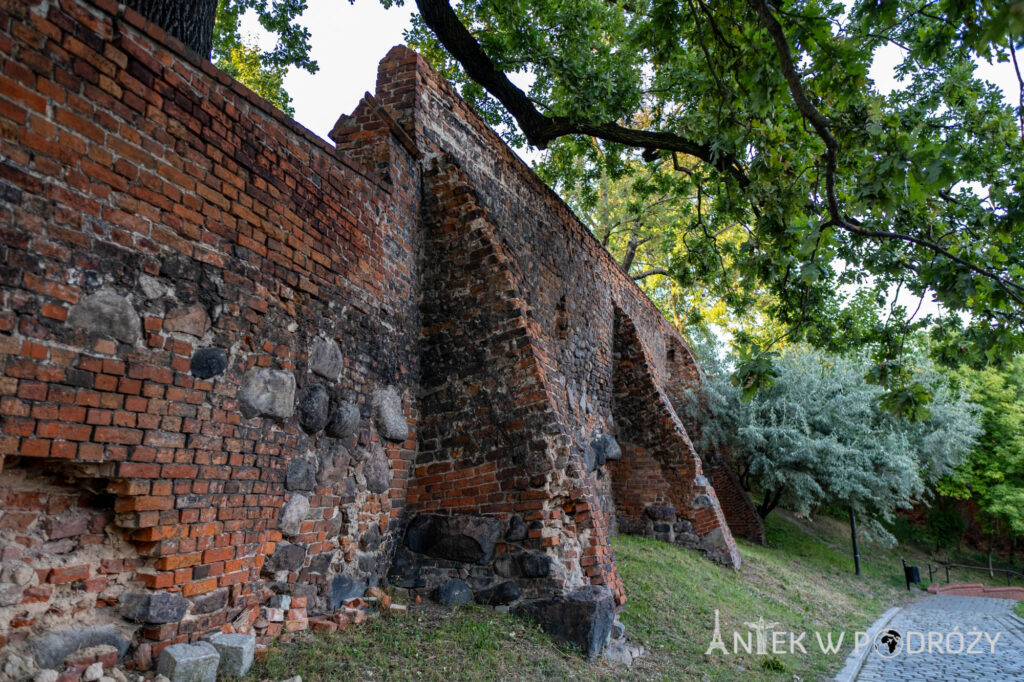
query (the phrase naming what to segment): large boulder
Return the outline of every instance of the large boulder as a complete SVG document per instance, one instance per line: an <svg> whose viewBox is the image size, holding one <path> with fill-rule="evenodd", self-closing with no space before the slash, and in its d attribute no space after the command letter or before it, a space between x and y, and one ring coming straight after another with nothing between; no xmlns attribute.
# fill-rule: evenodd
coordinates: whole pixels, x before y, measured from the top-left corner
<svg viewBox="0 0 1024 682"><path fill-rule="evenodd" d="M316 475L316 483L322 486L331 486L340 482L347 474L351 459L348 450L339 443L328 443L323 445L319 455L319 468Z"/></svg>
<svg viewBox="0 0 1024 682"><path fill-rule="evenodd" d="M83 297L70 309L67 319L68 325L90 332L96 332L110 336L122 342L134 344L139 339L141 326L139 317L129 300L110 290L101 290Z"/></svg>
<svg viewBox="0 0 1024 682"><path fill-rule="evenodd" d="M329 608L333 610L340 608L347 600L363 596L368 586L367 581L354 579L344 574L338 574L332 580L329 586L327 598Z"/></svg>
<svg viewBox="0 0 1024 682"><path fill-rule="evenodd" d="M515 608L515 614L534 620L555 639L578 646L589 660L594 660L609 640L615 618L615 603L611 590L605 586L587 586L567 595L524 603Z"/></svg>
<svg viewBox="0 0 1024 682"><path fill-rule="evenodd" d="M420 514L410 524L406 533L406 545L411 551L434 557L460 562L486 564L491 560L496 545L502 534L502 524L498 519L490 517L463 515L449 516L430 514Z"/></svg>
<svg viewBox="0 0 1024 682"><path fill-rule="evenodd" d="M435 601L445 606L451 607L464 605L473 601L473 593L467 583L460 579L456 578L452 578L439 585L434 591L432 596Z"/></svg>
<svg viewBox="0 0 1024 682"><path fill-rule="evenodd" d="M483 605L489 605L494 606L511 604L520 598L521 594L519 589L515 582L511 581L506 581L478 591L475 597L476 602Z"/></svg>
<svg viewBox="0 0 1024 682"><path fill-rule="evenodd" d="M367 488L370 492L378 494L386 492L390 487L391 474L388 459L383 447L375 442L370 445L369 454L363 464L363 472L366 479Z"/></svg>
<svg viewBox="0 0 1024 682"><path fill-rule="evenodd" d="M284 570L292 571L296 571L301 568L305 561L306 555L306 548L300 545L284 541L277 543L274 553L270 556L265 565L266 570L273 572Z"/></svg>
<svg viewBox="0 0 1024 682"><path fill-rule="evenodd" d="M293 493L290 499L282 508L279 519L279 526L282 533L286 535L297 535L300 531L301 525L305 517L309 510L309 499L304 495Z"/></svg>
<svg viewBox="0 0 1024 682"><path fill-rule="evenodd" d="M138 623L157 624L176 623L182 619L188 609L188 603L180 593L156 592L150 593L127 593L120 596L119 603L121 614L127 619Z"/></svg>
<svg viewBox="0 0 1024 682"><path fill-rule="evenodd" d="M228 365L227 355L222 349L216 348L204 348L196 350L190 361L190 372L199 379L208 379L223 373L226 369Z"/></svg>
<svg viewBox="0 0 1024 682"><path fill-rule="evenodd" d="M408 436L409 431L400 395L394 387L389 386L374 391L372 401L373 417L378 433L385 439L398 442L405 441Z"/></svg>
<svg viewBox="0 0 1024 682"><path fill-rule="evenodd" d="M290 418L294 412L295 392L295 378L291 372L264 368L258 368L247 371L243 376L238 395L238 402L243 415L247 418L262 416L284 419Z"/></svg>
<svg viewBox="0 0 1024 682"><path fill-rule="evenodd" d="M347 438L356 432L359 427L361 415L358 407L350 402L341 402L331 413L326 428L326 434L331 437L336 438L343 439Z"/></svg>
<svg viewBox="0 0 1024 682"><path fill-rule="evenodd" d="M32 642L29 646L29 650L35 658L39 669L53 669L61 665L67 656L81 649L103 645L110 645L117 649L119 658L123 657L129 646L129 641L113 625L94 625L87 628L71 628L49 633Z"/></svg>
<svg viewBox="0 0 1024 682"><path fill-rule="evenodd" d="M306 387L301 394L298 405L299 423L302 428L309 433L314 434L324 429L328 422L329 416L329 406L330 400L328 392L323 385L315 383Z"/></svg>
<svg viewBox="0 0 1024 682"><path fill-rule="evenodd" d="M337 343L331 340L319 338L312 343L309 355L309 362L310 370L320 376L333 382L339 379L344 365L341 351Z"/></svg>
<svg viewBox="0 0 1024 682"><path fill-rule="evenodd" d="M313 464L304 457L295 457L290 462L286 472L286 489L290 491L312 491L316 484L316 472Z"/></svg>

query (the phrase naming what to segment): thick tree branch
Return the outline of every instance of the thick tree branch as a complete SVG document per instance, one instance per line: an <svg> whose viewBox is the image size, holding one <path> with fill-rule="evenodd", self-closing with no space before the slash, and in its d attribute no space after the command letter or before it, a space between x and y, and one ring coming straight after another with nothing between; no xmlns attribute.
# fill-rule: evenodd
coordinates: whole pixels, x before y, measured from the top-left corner
<svg viewBox="0 0 1024 682"><path fill-rule="evenodd" d="M671 276L668 270L664 268L653 268L631 276L633 280L639 280L656 275Z"/></svg>
<svg viewBox="0 0 1024 682"><path fill-rule="evenodd" d="M612 122L598 123L587 121L574 122L564 117L549 117L539 112L524 92L514 85L502 71L498 70L473 36L461 22L447 0L415 0L425 24L435 33L441 43L466 71L467 75L482 86L510 112L519 124L527 140L541 150L558 137L574 134L587 135L645 150L645 157L649 159L659 150L682 152L703 160L722 172L730 174L743 188L750 183L739 160L733 155L716 152L709 144L688 139L672 133L631 129Z"/></svg>
<svg viewBox="0 0 1024 682"><path fill-rule="evenodd" d="M775 44L783 76L789 88L793 102L825 144L826 188L826 201L829 218L827 225L833 225L853 234L874 239L897 240L923 247L997 283L1009 297L1019 304L1024 305L1023 287L991 270L975 264L952 253L947 249L929 240L906 234L868 229L863 228L857 220L844 215L840 208L836 191L839 145L832 133L827 119L809 100L795 66L789 44L781 25L771 12L766 0L747 0Z"/></svg>

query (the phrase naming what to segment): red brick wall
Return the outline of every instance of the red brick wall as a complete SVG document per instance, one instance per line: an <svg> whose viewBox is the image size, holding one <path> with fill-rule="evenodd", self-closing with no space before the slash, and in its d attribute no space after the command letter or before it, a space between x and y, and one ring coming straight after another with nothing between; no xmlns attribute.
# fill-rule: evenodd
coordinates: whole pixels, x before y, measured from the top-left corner
<svg viewBox="0 0 1024 682"><path fill-rule="evenodd" d="M3 268L0 321L0 394L3 402L1 494L13 500L12 486L26 475L64 477L99 491L109 505L107 553L137 556L121 590L154 588L178 592L190 600L190 614L180 623L137 631L139 668L170 641L181 641L248 615L273 589L323 600L325 584L339 572L373 577L387 566L389 530L401 515L415 441L387 444L392 489L379 494L368 491L357 455L380 441L369 417L371 392L382 385L397 386L409 410L418 361L419 320L415 292L419 171L410 154L388 135L378 144L393 145L387 185L334 154L334 150L143 20L110 3L65 2L6 3L0 11L0 215ZM241 378L253 366L285 370L296 379L300 395L311 383L325 383L333 403L350 400L363 411L359 430L343 442L305 431L294 418L280 420L240 415L237 397ZM308 492L309 512L291 540L307 552L301 568L269 574L261 569L283 537L278 520L282 506L297 494L286 489L285 470L296 457L319 458L340 446L353 456L341 479ZM125 340L68 324L74 306L99 290L115 294L137 315L138 338ZM0 526L20 535L5 536L5 556L58 576L68 557L44 552L47 535L40 520L23 529L22 510L6 504ZM42 613L62 603L57 589L50 597L0 609L0 630L14 642L42 632ZM319 336L338 342L345 366L338 381L324 381L308 369L308 349ZM190 372L191 357L201 348L219 348L227 355L226 371L203 381ZM168 320L198 304L211 328L168 329ZM111 587L95 594L98 617L116 617ZM358 541L374 527L386 537L379 547L363 552ZM76 580L95 580L102 566L96 557ZM220 607L199 615L196 604L213 593Z"/></svg>
<svg viewBox="0 0 1024 682"><path fill-rule="evenodd" d="M320 140L131 11L107 1L39 0L0 5L0 430L0 493L8 503L0 516L5 563L97 588L95 607L67 614L60 624L106 619L132 640L128 663L145 670L164 646L219 628L270 637L305 626L305 609L285 624L257 619L271 594L290 594L313 611L330 609L330 585L343 578L372 584L385 574L409 515L428 510L523 517L531 524L522 548L558 559L558 589L603 583L625 601L608 540L615 513L607 496L609 466L588 470L586 454L597 433L620 435L631 463L654 462L664 492L713 555L735 565L739 560L711 488L700 482L700 464L660 387L673 379L665 343L686 344L568 210L416 54L397 47L382 62L376 90L331 132L336 148ZM65 608L63 588L0 609L0 643L14 651L45 630L40 614ZM180 594L188 610L180 621L145 628L121 620L117 597L150 589ZM31 506L60 488L79 492L69 523L86 519L89 529L65 555L48 554L52 520ZM634 377L617 386L616 321L631 330ZM622 414L656 424L661 444L618 425ZM336 373L316 366L313 349L329 344L341 352ZM255 401L244 395L261 369L276 387ZM353 422L337 433L321 421L348 406ZM382 389L392 389L400 405L381 408ZM209 359L224 359L218 372L201 371ZM98 582L107 560L116 577Z"/></svg>

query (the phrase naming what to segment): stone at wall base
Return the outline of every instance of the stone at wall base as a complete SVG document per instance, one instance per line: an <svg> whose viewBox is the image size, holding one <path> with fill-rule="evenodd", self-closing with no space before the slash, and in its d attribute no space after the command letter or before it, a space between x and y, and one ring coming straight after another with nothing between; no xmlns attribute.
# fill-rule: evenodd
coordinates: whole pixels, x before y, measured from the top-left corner
<svg viewBox="0 0 1024 682"><path fill-rule="evenodd" d="M515 614L537 621L546 632L556 639L579 647L588 660L594 660L609 641L615 616L615 603L611 590L605 586L586 586L568 595L525 603L515 608Z"/></svg>
<svg viewBox="0 0 1024 682"><path fill-rule="evenodd" d="M158 673L165 676L172 682L216 682L217 674L220 658L216 648L208 642L199 642L195 644L177 644L166 647L161 653L158 665Z"/></svg>

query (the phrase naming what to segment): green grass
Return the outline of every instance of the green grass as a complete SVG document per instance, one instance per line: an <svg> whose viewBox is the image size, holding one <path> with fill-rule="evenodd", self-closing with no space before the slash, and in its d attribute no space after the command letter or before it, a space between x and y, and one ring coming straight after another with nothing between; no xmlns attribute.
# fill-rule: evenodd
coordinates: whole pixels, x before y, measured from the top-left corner
<svg viewBox="0 0 1024 682"><path fill-rule="evenodd" d="M1014 608L1016 614L1022 618L1024 618L1024 602L1017 602Z"/></svg>
<svg viewBox="0 0 1024 682"><path fill-rule="evenodd" d="M766 547L741 542L744 564L741 571L726 569L702 558L697 553L649 539L626 536L615 537L613 546L629 599L621 616L631 639L648 650L629 670L584 662L575 652L551 642L536 626L487 609L470 608L452 612L425 603L412 607L407 617L374 620L336 635L302 635L290 644L275 645L265 660L257 664L247 680L280 680L298 674L305 681L346 679L377 680L516 680L569 679L760 680L827 679L837 671L850 647L852 631L865 629L887 608L923 594L918 588L906 591L899 557L921 565L927 579L926 553L905 547L889 549L866 543L861 547L863 578L855 577L848 547L848 526L830 517L796 523L778 511L768 519ZM705 656L713 626L715 609L719 610L723 634L730 645L732 629L746 633L745 623L762 618L779 623L779 631L848 631L842 655L821 655L811 633L804 640L808 653L764 658L753 654Z"/></svg>

